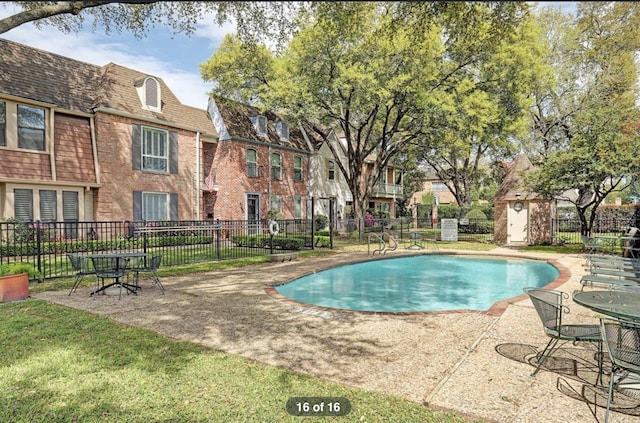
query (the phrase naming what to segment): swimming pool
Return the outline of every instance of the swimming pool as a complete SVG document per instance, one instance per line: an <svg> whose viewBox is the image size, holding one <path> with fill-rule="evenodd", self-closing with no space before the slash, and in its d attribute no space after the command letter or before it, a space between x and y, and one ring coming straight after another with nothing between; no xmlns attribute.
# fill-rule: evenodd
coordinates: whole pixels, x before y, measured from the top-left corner
<svg viewBox="0 0 640 423"><path fill-rule="evenodd" d="M462 309L483 311L488 309L497 301L521 295L525 286L542 287L556 279L560 273L556 267L546 262L515 258L491 258L441 254L430 254L406 257L375 260L332 268L311 274L275 287L276 291L283 296L298 302L329 308L359 311L395 312L441 311Z"/></svg>

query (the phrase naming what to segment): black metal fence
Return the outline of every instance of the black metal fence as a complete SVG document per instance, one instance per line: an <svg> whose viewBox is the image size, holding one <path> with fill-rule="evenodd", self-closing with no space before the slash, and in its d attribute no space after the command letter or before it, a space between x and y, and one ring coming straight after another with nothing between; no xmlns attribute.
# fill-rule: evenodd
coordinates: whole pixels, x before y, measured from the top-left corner
<svg viewBox="0 0 640 423"><path fill-rule="evenodd" d="M564 219L553 219L553 231L552 240L554 244L582 244L581 224L579 219L562 218ZM606 235L621 235L628 231L634 222L629 219L596 219L593 224L591 236Z"/></svg>
<svg viewBox="0 0 640 423"><path fill-rule="evenodd" d="M409 233L416 232L420 232L428 235L432 239L441 240L440 220L432 221L432 219L417 219L410 217L401 217L403 218L385 219L377 219L373 218L360 221L352 219L339 219L336 226L338 232L347 234L354 233L361 233L391 231L395 232L403 239L409 238ZM458 241L485 242L494 242L494 221L489 219L473 218L458 220Z"/></svg>
<svg viewBox="0 0 640 423"><path fill-rule="evenodd" d="M87 222L0 222L0 264L17 261L32 263L45 279L72 276L73 271L67 257L69 253L129 252L162 253L162 266L171 266L215 260L224 260L266 255L273 253L315 248L312 220L277 220L275 224L270 221L251 222L247 221L205 221L133 222L129 221Z"/></svg>

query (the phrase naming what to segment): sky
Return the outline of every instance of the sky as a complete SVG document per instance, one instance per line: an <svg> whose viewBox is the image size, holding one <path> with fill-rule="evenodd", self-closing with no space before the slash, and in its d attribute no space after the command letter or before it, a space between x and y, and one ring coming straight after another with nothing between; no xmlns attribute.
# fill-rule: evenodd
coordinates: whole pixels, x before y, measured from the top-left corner
<svg viewBox="0 0 640 423"><path fill-rule="evenodd" d="M199 24L195 33L189 37L182 35L172 35L169 29L159 26L149 31L147 37L139 39L127 33L106 35L102 32L93 32L89 29L76 33L66 34L53 27L45 26L39 29L29 22L0 35L1 38L16 42L91 64L102 66L111 62L159 77L165 81L169 88L183 104L203 109L207 107L207 92L212 89L212 84L203 82L200 74L199 65L210 58L226 34L234 32L235 28L231 23L221 27L215 25L212 18L210 22L204 21ZM15 13L16 9L14 5L8 2L0 2L0 17L5 17Z"/></svg>
<svg viewBox="0 0 640 423"><path fill-rule="evenodd" d="M159 26L151 30L145 38L139 39L127 33L106 35L102 32L93 32L89 29L76 33L66 34L53 27L47 26L37 29L33 24L27 23L0 35L1 38L17 42L101 67L111 62L162 78L171 90L183 104L203 109L207 107L207 93L212 88L212 84L203 82L200 73L199 66L212 56L226 34L234 32L235 28L231 23L219 28L212 20L200 21L194 34L189 37L182 35L172 35L169 29ZM5 17L17 12L16 6L10 2L0 2L0 17ZM550 5L568 11L575 7L574 2L538 2L542 5Z"/></svg>

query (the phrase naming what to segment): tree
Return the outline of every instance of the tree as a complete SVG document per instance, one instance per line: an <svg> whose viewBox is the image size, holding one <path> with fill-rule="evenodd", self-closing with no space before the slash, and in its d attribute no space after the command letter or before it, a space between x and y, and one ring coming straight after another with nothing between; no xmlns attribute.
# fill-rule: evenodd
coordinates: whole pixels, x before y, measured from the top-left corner
<svg viewBox="0 0 640 423"><path fill-rule="evenodd" d="M474 32L472 39L460 39L450 45L446 62L456 71L447 81L446 89L433 96L424 115L425 125L428 129L415 146L421 153L421 158L431 166L453 195L460 206L471 205L473 198L472 193L480 191L483 180L488 179L491 163L513 154L514 139L525 134L530 88L542 72L540 61L541 51L538 45L537 26L528 15L517 27L497 38L490 27L481 28Z"/></svg>
<svg viewBox="0 0 640 423"><path fill-rule="evenodd" d="M640 37L635 29L640 19L640 8L635 3L595 2L579 4L573 32L563 19L544 20L550 24L547 33L555 33L563 45L573 46L571 55L558 55L554 63L557 75L560 68L572 75L567 79L556 79L555 83L538 93L539 98L544 98L544 113L534 114L535 123L533 127L548 145L543 148L546 158L540 165L538 170L527 177L526 181L529 188L549 197L561 197L567 190L576 190L577 199L566 198L575 205L581 222L581 233L588 236L592 230L598 207L609 194L625 190L640 172L640 159L637 153L640 147L640 114L636 104L638 75L634 57L640 46ZM552 138L545 138L545 128L560 128Z"/></svg>
<svg viewBox="0 0 640 423"><path fill-rule="evenodd" d="M21 11L0 20L0 34L26 23L33 22L36 26L51 25L64 32L78 32L88 19L94 30L101 26L107 35L113 31L129 31L137 37L145 36L149 28L157 24L167 25L175 34L179 33L192 34L199 20L210 17L219 25L232 21L236 23L239 35L245 39L254 41L264 36L271 38L280 43L287 39L295 25L291 19L307 6L302 2L207 2L203 1L189 2L174 2L135 0L108 1L29 1L13 2Z"/></svg>
<svg viewBox="0 0 640 423"><path fill-rule="evenodd" d="M447 90L451 89L459 71L473 61L471 54L460 61L451 61L457 53L452 47L460 40L473 45L476 54L484 48L477 35L486 32L483 42L497 42L519 20L514 17L525 5L476 2L459 3L455 2L318 2L298 18L299 28L281 54L267 54L264 46L252 45L229 38L201 69L203 79L214 83L213 92L252 103L302 121L322 138L327 139L330 130L336 130L345 141L348 163L338 165L348 184L354 199L354 216L362 219L370 192L380 176L380 170L391 164L394 157L413 141L424 135L427 122L423 113ZM365 162L368 158L374 161L372 172L365 172Z"/></svg>

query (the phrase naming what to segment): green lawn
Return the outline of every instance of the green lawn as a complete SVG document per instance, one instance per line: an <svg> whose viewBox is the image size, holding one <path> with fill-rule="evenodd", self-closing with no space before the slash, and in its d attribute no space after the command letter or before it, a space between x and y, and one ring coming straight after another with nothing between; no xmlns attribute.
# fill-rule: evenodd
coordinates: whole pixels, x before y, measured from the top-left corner
<svg viewBox="0 0 640 423"><path fill-rule="evenodd" d="M395 397L370 392L311 377L206 348L197 344L169 339L148 330L120 325L106 318L33 299L0 305L0 344L2 348L0 361L0 421L7 422L262 422L290 421L295 422L428 422L449 423L470 421L454 414L436 412L421 405ZM286 409L287 400L293 397L342 397L348 399L352 407L351 413L342 417L308 417L290 416ZM264 262L268 257L256 257L238 260L209 262L185 266L160 268L160 276L170 276L221 269ZM301 256L333 254L337 251L352 250L366 251L367 246L338 241L334 251L322 250L300 252ZM32 292L54 289L69 289L74 279L59 279L31 285ZM491 250L496 245L481 243L439 243L439 249ZM560 252L557 247L526 247L537 251Z"/></svg>
<svg viewBox="0 0 640 423"><path fill-rule="evenodd" d="M368 392L266 365L240 357L211 350L197 344L169 339L148 330L120 325L106 318L33 299L0 304L0 343L2 347L0 364L0 421L5 422L228 422L332 421L361 422L466 422L463 418L446 413L437 413L421 405L391 396ZM345 417L295 417L287 414L286 403L290 397L342 397L348 399L353 410Z"/></svg>

